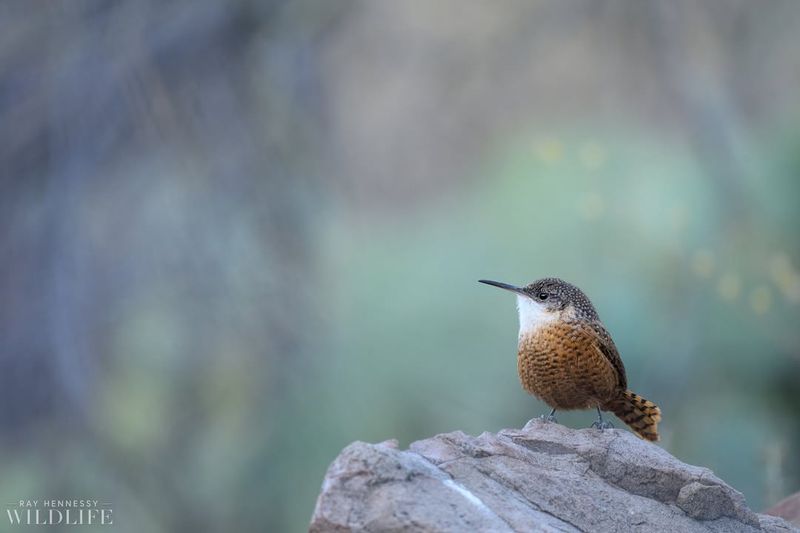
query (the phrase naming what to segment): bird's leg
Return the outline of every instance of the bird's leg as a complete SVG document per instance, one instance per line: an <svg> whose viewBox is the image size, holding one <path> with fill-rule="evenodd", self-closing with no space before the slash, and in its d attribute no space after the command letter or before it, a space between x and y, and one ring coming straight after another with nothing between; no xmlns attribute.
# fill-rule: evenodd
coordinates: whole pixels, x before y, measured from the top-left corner
<svg viewBox="0 0 800 533"><path fill-rule="evenodd" d="M591 427L596 428L602 431L602 430L614 427L612 423L603 419L601 410L598 405L597 410L598 416L598 420L592 423Z"/></svg>
<svg viewBox="0 0 800 533"><path fill-rule="evenodd" d="M549 414L550 415L543 415L545 414L540 415L540 419L545 421L546 422L552 422L557 423L557 420L554 415L555 415L556 410L554 407Z"/></svg>

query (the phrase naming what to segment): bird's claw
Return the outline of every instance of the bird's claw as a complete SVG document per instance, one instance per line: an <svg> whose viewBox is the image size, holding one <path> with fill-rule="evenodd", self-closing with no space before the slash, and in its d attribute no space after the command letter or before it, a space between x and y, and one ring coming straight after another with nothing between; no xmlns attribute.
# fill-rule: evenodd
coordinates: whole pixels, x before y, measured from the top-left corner
<svg viewBox="0 0 800 533"><path fill-rule="evenodd" d="M611 422L604 420L601 409L598 405L596 408L597 409L598 419L589 427L596 428L601 431L606 429L615 428Z"/></svg>
<svg viewBox="0 0 800 533"><path fill-rule="evenodd" d="M547 415L543 414L539 416L539 419L549 423L552 422L552 423L556 423L558 422L555 416L551 414Z"/></svg>
<svg viewBox="0 0 800 533"><path fill-rule="evenodd" d="M598 420L594 422L593 422L590 427L595 428L599 430L611 429L615 427L614 426L611 422L603 420Z"/></svg>

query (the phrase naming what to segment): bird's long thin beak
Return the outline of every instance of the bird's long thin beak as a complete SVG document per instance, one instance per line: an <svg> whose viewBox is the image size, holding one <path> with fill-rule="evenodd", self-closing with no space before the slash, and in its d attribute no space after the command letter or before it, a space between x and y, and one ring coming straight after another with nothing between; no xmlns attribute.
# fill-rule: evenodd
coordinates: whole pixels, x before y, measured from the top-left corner
<svg viewBox="0 0 800 533"><path fill-rule="evenodd" d="M523 288L508 284L491 280L487 280L481 279L479 282L513 292L520 294L525 295Z"/></svg>

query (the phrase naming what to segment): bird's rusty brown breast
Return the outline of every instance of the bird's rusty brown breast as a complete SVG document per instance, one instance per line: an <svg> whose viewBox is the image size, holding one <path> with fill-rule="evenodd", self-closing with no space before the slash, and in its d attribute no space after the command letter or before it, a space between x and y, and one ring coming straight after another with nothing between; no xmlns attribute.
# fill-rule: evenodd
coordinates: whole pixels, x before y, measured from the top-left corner
<svg viewBox="0 0 800 533"><path fill-rule="evenodd" d="M620 381L616 370L599 349L596 336L589 325L577 321L557 321L544 325L520 337L518 351L518 371L521 382L525 390L557 409L583 409L601 405L613 397L618 391Z"/></svg>

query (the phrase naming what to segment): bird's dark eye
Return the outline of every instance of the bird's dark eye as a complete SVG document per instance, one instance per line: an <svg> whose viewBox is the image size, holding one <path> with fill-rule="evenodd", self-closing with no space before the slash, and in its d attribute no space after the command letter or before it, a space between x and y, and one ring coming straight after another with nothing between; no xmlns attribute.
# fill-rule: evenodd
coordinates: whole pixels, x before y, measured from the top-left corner
<svg viewBox="0 0 800 533"><path fill-rule="evenodd" d="M540 300L547 300L549 296L549 294L545 292L539 292L538 295L537 295Z"/></svg>

